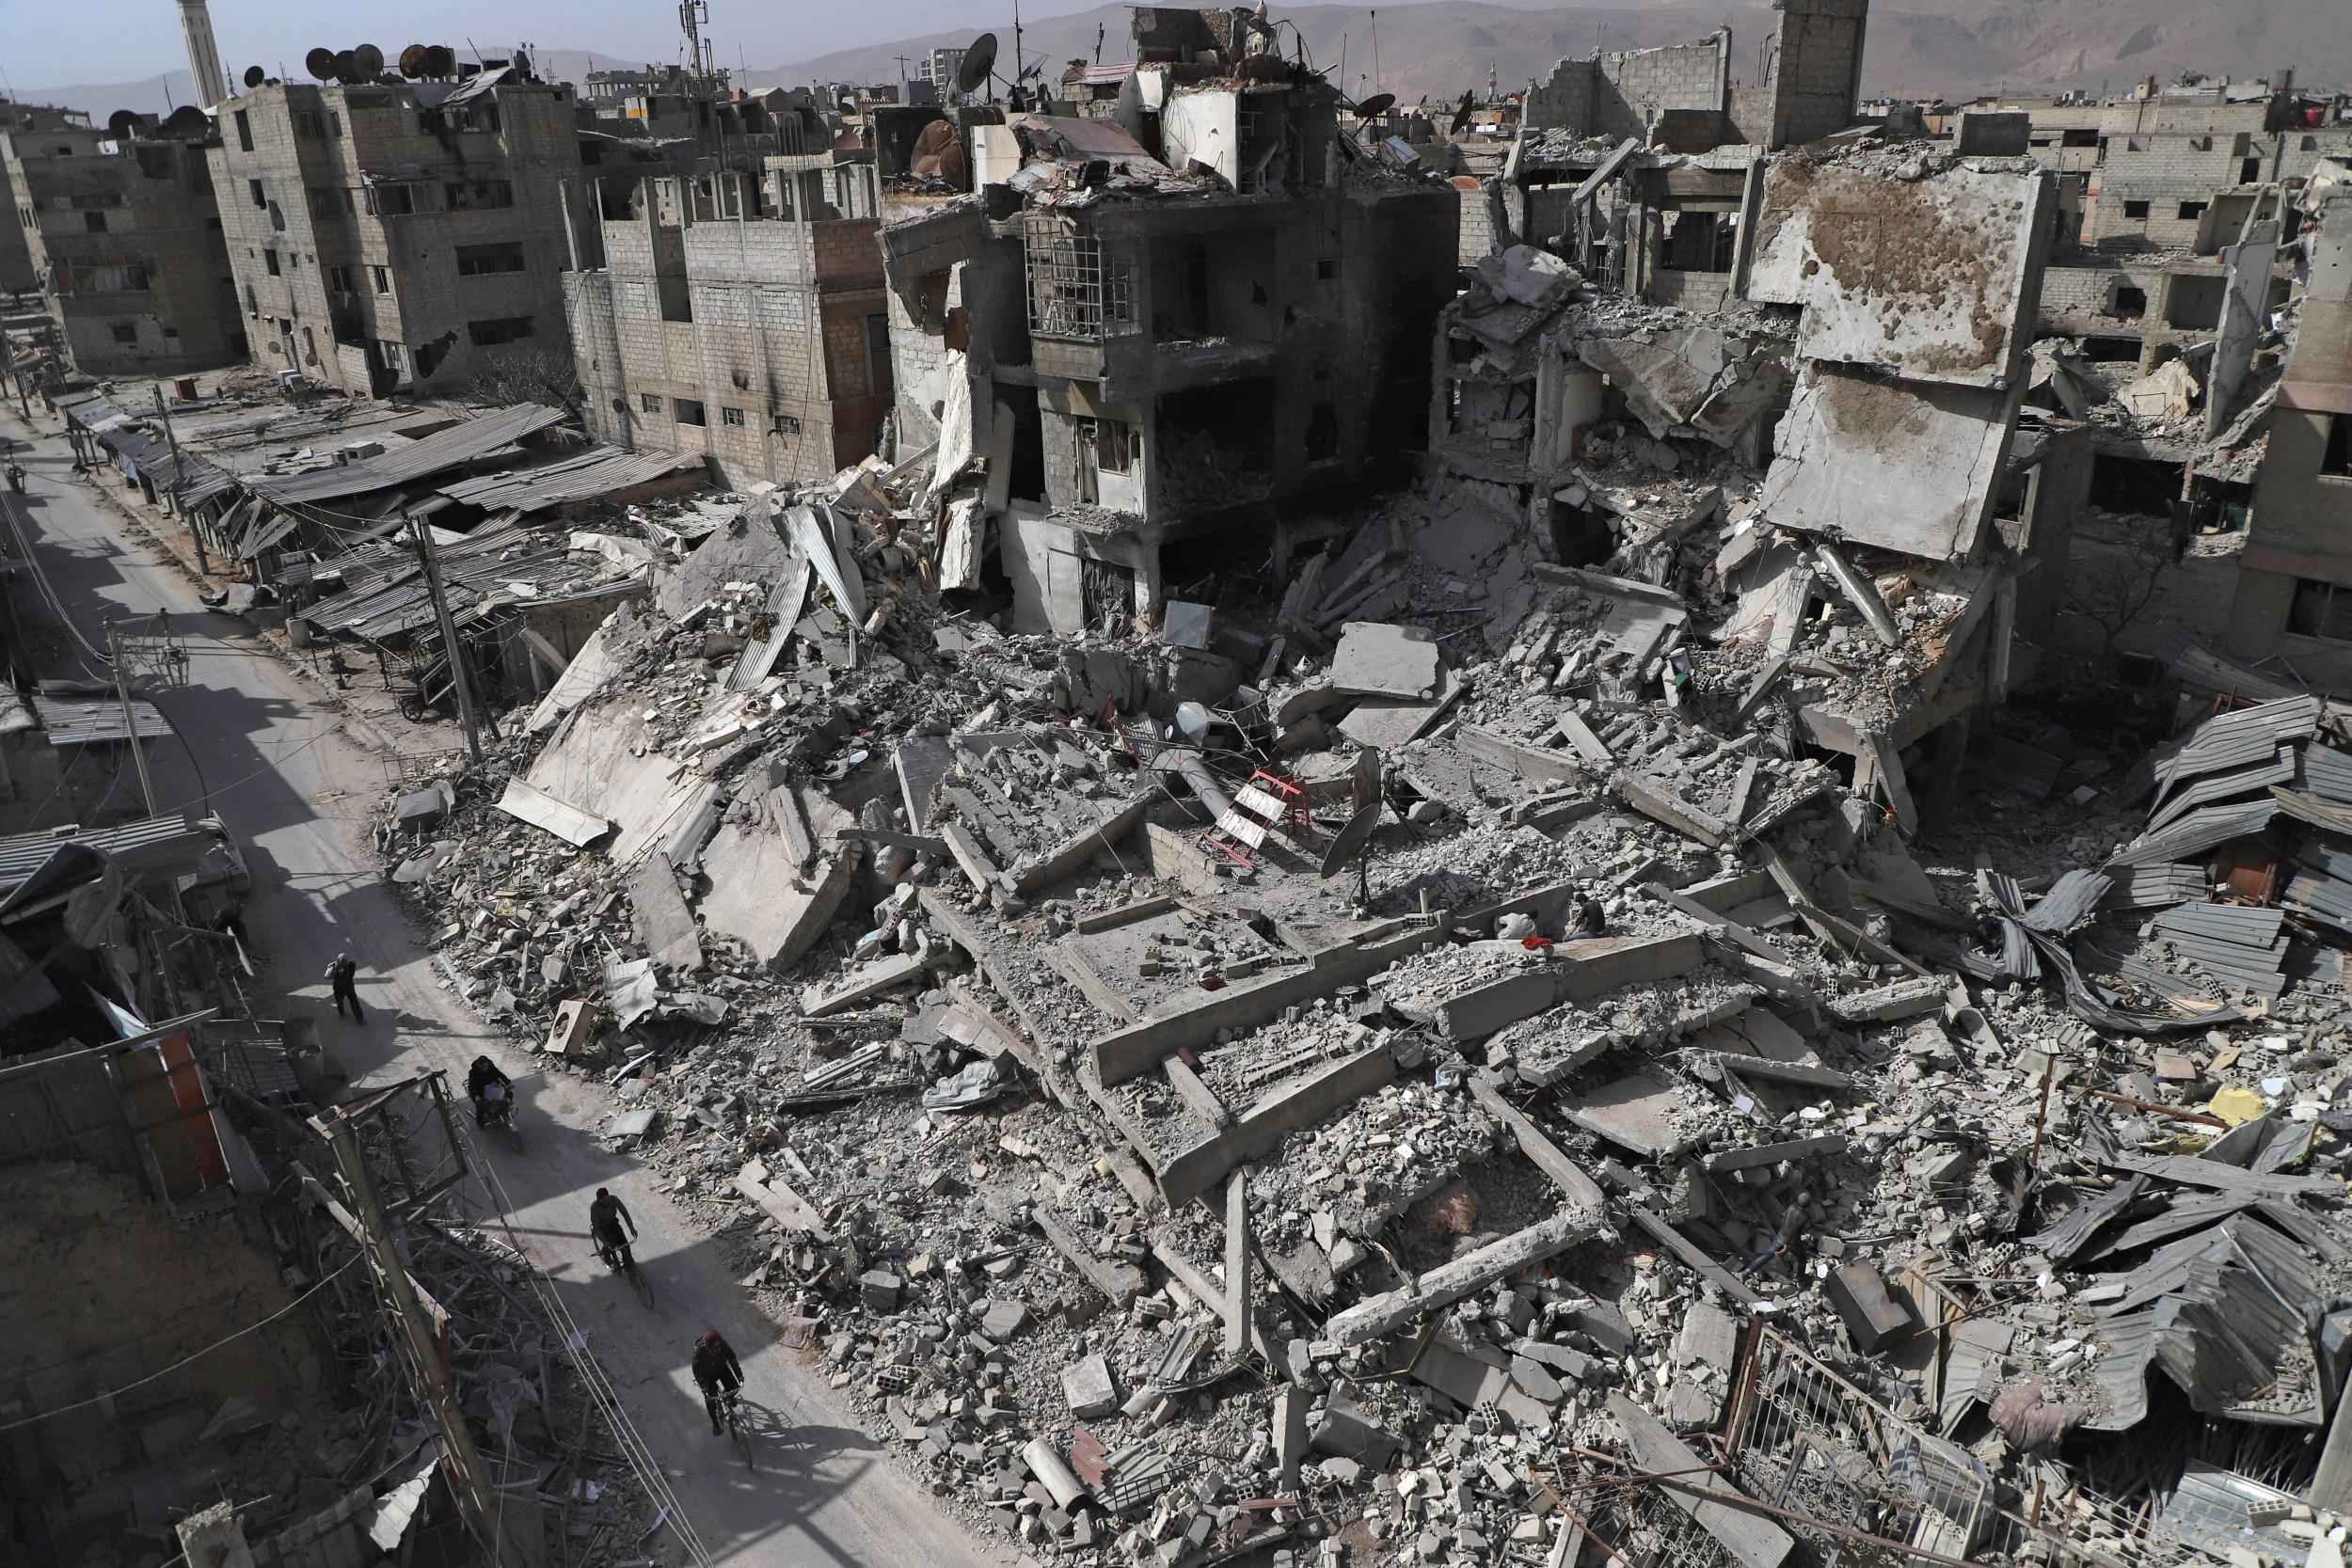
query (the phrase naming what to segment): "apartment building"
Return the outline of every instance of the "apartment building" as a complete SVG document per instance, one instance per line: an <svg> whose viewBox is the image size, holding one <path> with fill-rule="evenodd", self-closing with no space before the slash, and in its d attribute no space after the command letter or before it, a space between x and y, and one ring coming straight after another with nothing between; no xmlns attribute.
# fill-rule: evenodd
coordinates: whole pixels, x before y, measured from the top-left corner
<svg viewBox="0 0 2352 1568"><path fill-rule="evenodd" d="M774 119L774 134L792 150L767 156L757 170L648 178L598 215L602 265L578 265L564 277L571 334L591 431L625 449L704 455L723 483L822 480L871 451L893 392L873 162L836 158L824 118L806 106Z"/></svg>
<svg viewBox="0 0 2352 1568"><path fill-rule="evenodd" d="M976 451L989 452L988 495L1021 626L1073 630L1126 615L1153 618L1185 557L1252 558L1278 549L1277 516L1402 479L1425 436L1430 344L1438 313L1455 291L1457 197L1444 179L1397 173L1341 129L1339 95L1320 81L1275 68L1263 24L1250 11L1136 8L1136 106L1116 119L1027 114L1006 124L932 120L914 146L965 139L981 202L894 193L882 248L912 344L898 352L902 368L925 365L926 412L937 409L943 469Z"/></svg>
<svg viewBox="0 0 2352 1568"><path fill-rule="evenodd" d="M160 124L150 119L101 130L52 111L0 131L0 175L7 186L12 230L24 243L26 262L52 318L55 342L72 367L93 377L200 370L232 362L245 354L246 341L207 159L211 124L200 112L187 109Z"/></svg>
<svg viewBox="0 0 2352 1568"><path fill-rule="evenodd" d="M2290 668L2318 689L2352 689L2352 185L2340 184L2306 237L2308 277L2298 333L2280 385L2265 454L2257 479L2226 641L2228 652L2249 660L2281 655Z"/></svg>
<svg viewBox="0 0 2352 1568"><path fill-rule="evenodd" d="M0 219L0 293L14 295L35 292L39 281L30 258L27 225L13 201ZM29 132L71 126L87 127L88 118L85 112L49 106L22 104L0 98L0 133Z"/></svg>
<svg viewBox="0 0 2352 1568"><path fill-rule="evenodd" d="M453 389L516 356L568 357L560 272L570 250L564 186L581 170L573 88L538 81L510 63L457 81L384 81L358 86L264 82L222 103L212 169L246 334L258 365L354 396L382 396L397 388Z"/></svg>

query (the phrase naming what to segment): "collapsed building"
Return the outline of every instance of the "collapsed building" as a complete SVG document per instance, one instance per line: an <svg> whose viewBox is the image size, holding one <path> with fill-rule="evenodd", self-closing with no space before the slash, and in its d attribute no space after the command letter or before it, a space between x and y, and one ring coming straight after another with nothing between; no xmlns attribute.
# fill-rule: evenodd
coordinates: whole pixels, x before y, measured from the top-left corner
<svg viewBox="0 0 2352 1568"><path fill-rule="evenodd" d="M976 530L985 502L1023 626L1073 632L1115 617L1157 618L1182 548L1287 557L1279 519L1404 477L1406 454L1421 445L1429 325L1453 288L1456 199L1449 185L1394 172L1340 124L1341 99L1326 83L1281 61L1269 25L1247 12L1144 9L1136 11L1136 64L1113 118L1014 117L1009 124L973 124L964 163L979 194L912 202L880 234L890 284L915 344L898 355L933 367L900 403L914 403L908 428L936 424L942 493L967 462L987 458L987 492L956 502L960 529ZM942 586L972 586L961 570Z"/></svg>
<svg viewBox="0 0 2352 1568"><path fill-rule="evenodd" d="M1140 16L1129 115L923 118L924 162L883 170L900 445L817 483L763 487L702 541L657 541L645 594L610 615L494 761L387 802L384 832L455 990L550 1067L611 1087L609 1137L728 1239L762 1305L947 1504L1040 1556L1075 1562L1832 1562L2295 1563L2345 1520L2342 1090L2352 740L2327 699L2190 651L2153 751L2084 715L2055 650L2094 432L2036 372L2040 292L2064 209L2049 169L1865 127L1712 166L1630 130L1601 145L1542 239L1501 246L1422 317L1412 483L1338 504L1284 491L1290 397L1278 398L1267 480L1229 451L1214 493L1121 470L1185 455L1184 390L1285 377L1288 349L1184 315L1191 245L1247 262L1275 234L1265 309L1288 308L1289 210L1451 209L1455 192L1333 145L1339 194L1298 162L1327 103L1258 47L1246 16ZM1709 182L1707 309L1650 292L1674 174ZM2329 393L2265 319L2241 399L2325 411ZM1301 113L1185 141L1253 89ZM2333 249L2280 229L2320 274Z"/></svg>

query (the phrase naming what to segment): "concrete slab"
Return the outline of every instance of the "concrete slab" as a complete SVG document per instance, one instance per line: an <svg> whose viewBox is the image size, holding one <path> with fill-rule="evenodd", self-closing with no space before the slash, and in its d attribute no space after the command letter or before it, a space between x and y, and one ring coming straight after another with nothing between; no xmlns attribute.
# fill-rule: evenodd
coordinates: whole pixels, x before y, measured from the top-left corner
<svg viewBox="0 0 2352 1568"><path fill-rule="evenodd" d="M1749 298L1804 307L1796 347L1808 359L1842 361L1904 378L1991 388L2017 380L2028 326L2029 283L2055 192L2049 173L1954 167L1916 181L1876 170L1788 160L1773 163L1767 172L1748 281Z"/></svg>
<svg viewBox="0 0 2352 1568"><path fill-rule="evenodd" d="M834 835L855 819L818 791L803 786L769 792L753 802L750 821L726 823L713 838L703 861L712 885L700 901L704 921L712 931L742 941L760 962L777 968L791 964L812 948L834 920L854 884L865 849L854 841L835 844ZM813 846L834 845L806 870L784 827L794 813Z"/></svg>
<svg viewBox="0 0 2352 1568"><path fill-rule="evenodd" d="M635 934L657 964L681 975L698 971L704 963L698 930L680 893L673 865L666 854L656 849L630 871L628 883Z"/></svg>
<svg viewBox="0 0 2352 1568"><path fill-rule="evenodd" d="M1424 629L1385 623L1351 622L1344 625L1331 664L1331 683L1339 691L1363 696L1425 701L1437 696L1442 655L1431 633Z"/></svg>
<svg viewBox="0 0 2352 1568"><path fill-rule="evenodd" d="M1870 373L1809 364L1800 373L1790 406L1775 431L1775 458L1766 476L1756 509L1773 524L1936 560L1957 560L1971 553L1994 504L2022 384L2008 391L1886 380Z"/></svg>

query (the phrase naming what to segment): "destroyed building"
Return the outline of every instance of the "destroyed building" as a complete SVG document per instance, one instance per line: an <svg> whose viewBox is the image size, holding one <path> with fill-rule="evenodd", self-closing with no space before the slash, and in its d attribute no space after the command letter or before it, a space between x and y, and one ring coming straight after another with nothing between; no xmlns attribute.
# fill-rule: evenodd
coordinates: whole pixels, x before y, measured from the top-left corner
<svg viewBox="0 0 2352 1568"><path fill-rule="evenodd" d="M581 172L573 88L538 80L521 59L455 79L353 78L310 85L260 78L220 106L212 173L245 331L256 365L354 398L466 385L500 360L569 360L561 271L573 250L563 188Z"/></svg>
<svg viewBox="0 0 2352 1568"><path fill-rule="evenodd" d="M2352 182L2339 182L2321 207L2309 240L2308 273L2294 347L2279 382L2266 451L2255 484L2225 646L2241 658L2281 657L2310 682L2330 690L2352 685Z"/></svg>
<svg viewBox="0 0 2352 1568"><path fill-rule="evenodd" d="M0 127L0 178L7 185L14 225L54 326L53 341L72 368L88 377L201 369L234 361L245 354L244 322L216 211L207 150L215 144L215 127L200 111L184 107L166 120L120 113L104 129L37 110Z"/></svg>
<svg viewBox="0 0 2352 1568"><path fill-rule="evenodd" d="M1245 10L1197 12L1141 8L1136 11L1136 67L1117 119L1027 116L977 128L969 156L979 193L885 225L882 249L912 332L945 345L923 405L937 412L943 477L981 454L1021 625L1073 631L1111 616L1157 617L1171 572L1166 553L1198 538L1218 551L1270 547L1278 511L1322 505L1403 477L1406 454L1420 446L1429 325L1452 289L1457 200L1450 185L1394 172L1339 125L1340 96L1273 52L1269 26Z"/></svg>
<svg viewBox="0 0 2352 1568"><path fill-rule="evenodd" d="M729 484L818 481L873 451L893 393L891 353L883 297L874 166L869 157L837 157L825 119L810 109L787 105L773 120L781 150L764 157L755 169L647 179L609 196L598 214L600 266L576 265L564 278L589 429L624 449L706 456L715 476Z"/></svg>
<svg viewBox="0 0 2352 1568"><path fill-rule="evenodd" d="M39 292L39 275L31 260L28 237L31 228L22 205L14 198L11 182L8 214L0 220L0 293L14 295ZM31 133L52 128L87 127L88 118L84 112L47 105L24 104L0 98L0 134Z"/></svg>

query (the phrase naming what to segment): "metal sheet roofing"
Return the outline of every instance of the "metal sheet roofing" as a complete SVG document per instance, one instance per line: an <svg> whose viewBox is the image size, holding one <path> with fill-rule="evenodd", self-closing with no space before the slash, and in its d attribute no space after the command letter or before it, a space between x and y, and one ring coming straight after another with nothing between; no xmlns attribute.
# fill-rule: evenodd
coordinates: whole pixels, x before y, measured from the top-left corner
<svg viewBox="0 0 2352 1568"><path fill-rule="evenodd" d="M215 839L211 832L197 827L190 816L158 816L75 833L32 832L0 836L0 893L10 891L27 881L61 845L79 844L93 847L118 858L135 879L151 871L185 874L194 872Z"/></svg>
<svg viewBox="0 0 2352 1568"><path fill-rule="evenodd" d="M53 746L57 747L128 740L131 733L119 701L111 697L75 698L36 694L31 700ZM159 710L144 700L133 698L129 706L140 738L162 738L176 733Z"/></svg>
<svg viewBox="0 0 2352 1568"><path fill-rule="evenodd" d="M508 446L566 419L561 411L535 404L518 404L443 429L404 447L389 449L376 456L286 475L247 475L245 482L249 490L285 506L315 504L421 481Z"/></svg>
<svg viewBox="0 0 2352 1568"><path fill-rule="evenodd" d="M2281 789L2273 785L2271 800L2211 806L2192 812L2178 822L2115 855L2106 863L2109 869L2186 860L2229 841L2264 831L2280 809Z"/></svg>
<svg viewBox="0 0 2352 1568"><path fill-rule="evenodd" d="M453 501L491 511L531 512L575 501L591 499L702 465L702 459L660 452L630 452L608 446L598 446L539 467L467 478L438 487L436 493Z"/></svg>

